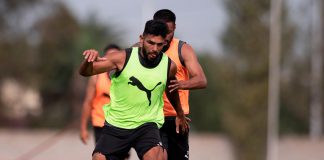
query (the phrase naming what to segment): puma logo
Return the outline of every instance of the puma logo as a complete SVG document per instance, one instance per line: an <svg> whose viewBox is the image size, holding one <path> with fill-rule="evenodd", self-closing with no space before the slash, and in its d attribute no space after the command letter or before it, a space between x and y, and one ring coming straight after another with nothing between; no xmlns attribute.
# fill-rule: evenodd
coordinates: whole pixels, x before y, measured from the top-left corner
<svg viewBox="0 0 324 160"><path fill-rule="evenodd" d="M147 96L149 103L149 107L151 104L151 93L157 86L161 84L161 82L157 83L154 88L150 90L144 87L144 85L135 77L133 76L129 78L130 82L127 83L130 84L134 86L135 86L139 87L137 88L145 92Z"/></svg>

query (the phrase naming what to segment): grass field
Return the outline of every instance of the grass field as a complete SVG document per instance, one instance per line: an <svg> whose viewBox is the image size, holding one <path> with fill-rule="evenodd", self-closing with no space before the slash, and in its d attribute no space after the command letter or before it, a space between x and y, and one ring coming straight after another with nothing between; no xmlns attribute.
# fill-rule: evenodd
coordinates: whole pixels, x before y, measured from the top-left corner
<svg viewBox="0 0 324 160"><path fill-rule="evenodd" d="M94 146L93 139L89 145L83 145L79 139L77 131L70 131L57 134L57 131L41 130L28 131L24 130L0 130L0 160L66 160L70 159L87 160L91 159L91 154ZM211 160L219 159L224 160L233 160L230 145L225 139L213 134L196 134L192 133L190 136L190 159ZM131 154L131 160L138 160L136 153L132 149Z"/></svg>
<svg viewBox="0 0 324 160"><path fill-rule="evenodd" d="M70 159L87 160L91 159L91 155L94 145L92 140L89 145L83 145L79 139L77 131L70 131L59 133L57 131L43 130L10 130L0 129L0 160L66 160ZM222 136L214 134L191 133L189 141L190 141L190 160L234 160L233 150L228 140ZM300 137L288 136L282 138L279 144L279 160L324 160L324 139L312 142L307 139L307 137ZM138 160L136 154L132 149L131 160Z"/></svg>

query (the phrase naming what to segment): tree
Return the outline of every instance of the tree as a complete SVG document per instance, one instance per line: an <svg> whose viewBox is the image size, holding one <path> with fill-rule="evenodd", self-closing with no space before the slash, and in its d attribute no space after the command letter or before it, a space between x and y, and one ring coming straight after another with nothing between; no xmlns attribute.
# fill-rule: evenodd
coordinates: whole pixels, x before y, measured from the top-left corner
<svg viewBox="0 0 324 160"><path fill-rule="evenodd" d="M72 120L77 120L79 114L85 86L86 79L78 75L77 71L80 63L82 60L82 52L84 49L95 48L99 50L105 47L106 44L111 42L118 43L117 38L111 28L97 23L94 19L94 17L84 24L80 23L76 20L65 6L60 3L56 3L52 5L53 13L37 22L34 29L38 32L40 39L40 43L37 47L38 60L37 65L39 78L39 82L43 97L43 102L47 112L44 115L49 122L53 123L54 126L60 125Z"/></svg>
<svg viewBox="0 0 324 160"><path fill-rule="evenodd" d="M76 120L79 114L85 86L86 78L79 76L76 72L82 59L81 54L83 50L91 47L100 50L104 48L107 43L113 42L118 44L119 40L117 35L110 26L97 23L94 17L84 24L80 23L61 2L55 2L31 0L24 1L6 0L0 3L5 5L0 8L0 26L0 49L5 50L4 54L0 54L1 64L0 62L1 73L0 80L10 77L18 81L19 85L31 87L41 94L43 112L40 117L33 117L27 116L17 121L24 122L23 126L42 126L46 127L61 126L72 120ZM37 7L47 11L41 16L35 16L30 28L21 26L25 14L29 13ZM12 26L8 18L9 16L11 21L20 22ZM1 116L4 120L12 115ZM1 124L5 125L7 121L1 121ZM41 3L33 3L37 1Z"/></svg>
<svg viewBox="0 0 324 160"><path fill-rule="evenodd" d="M26 71L31 68L27 67L21 67L24 66L28 66L31 62L28 56L32 51L32 50L29 46L25 31L22 24L17 22L22 22L23 17L21 16L29 12L29 9L37 2L40 0L28 0L24 1L14 0L4 0L0 2L1 5L0 10L0 49L3 51L0 55L0 70L1 74L0 79L0 84L2 84L5 79L13 79L18 80L19 84L26 85L33 79ZM14 124L13 117L5 114L4 110L12 108L11 106L7 106L2 102L0 102L0 118L0 125L4 125L15 126ZM22 122L26 120L23 118Z"/></svg>
<svg viewBox="0 0 324 160"><path fill-rule="evenodd" d="M223 42L225 49L226 56L234 59L235 63L232 63L233 75L233 79L229 82L227 90L231 95L232 99L224 103L223 116L223 125L227 133L232 138L238 153L238 158L244 160L257 160L265 158L266 128L267 106L268 61L269 41L269 15L270 1L259 1L255 0L249 1L240 1L230 0L225 2L228 11L229 19L229 24L227 29L223 35ZM292 34L293 29L286 23L283 32L284 41L282 53L289 53L291 48L292 40ZM283 18L285 23L287 18ZM287 54L282 55L287 56Z"/></svg>

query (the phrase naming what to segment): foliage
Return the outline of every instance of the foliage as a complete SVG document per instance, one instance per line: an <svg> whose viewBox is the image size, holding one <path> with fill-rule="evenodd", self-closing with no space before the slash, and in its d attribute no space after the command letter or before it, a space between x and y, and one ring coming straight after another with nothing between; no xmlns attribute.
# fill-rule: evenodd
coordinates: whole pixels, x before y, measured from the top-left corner
<svg viewBox="0 0 324 160"><path fill-rule="evenodd" d="M229 97L222 99L224 108L222 113L223 117L222 123L227 134L232 138L237 150L239 159L246 160L253 160L264 159L265 155L266 137L267 104L268 70L269 34L269 15L270 1L240 1L230 0L226 2L227 9L230 16L229 24L223 36L223 42L226 54L232 61L230 68L232 78L227 81L228 84L226 90ZM284 44L282 49L283 57L288 56L291 49L293 29L290 25L286 24L284 13L284 22L282 35Z"/></svg>
<svg viewBox="0 0 324 160"><path fill-rule="evenodd" d="M64 125L72 119L76 119L80 111L81 103L83 97L86 79L77 75L77 69L82 59L81 53L84 49L93 48L100 50L108 43L114 42L118 44L118 36L110 27L97 23L94 17L84 24L78 22L64 5L58 2L46 2L37 7L43 7L49 11L35 21L33 26L24 33L19 31L14 37L3 37L0 42L0 48L6 50L5 54L0 55L2 60L0 67L9 69L1 70L3 78L8 77L12 77L27 86L32 86L40 91L43 105L43 114L39 117L25 117L20 121L25 121L24 126L36 126L58 127ZM33 10L32 4L28 2L17 4L10 3L20 3L20 1L5 2L8 3L4 11L12 7L23 9L28 13L29 9ZM1 32L8 33L13 29L3 24ZM9 14L17 14L18 17L23 16L13 11Z"/></svg>

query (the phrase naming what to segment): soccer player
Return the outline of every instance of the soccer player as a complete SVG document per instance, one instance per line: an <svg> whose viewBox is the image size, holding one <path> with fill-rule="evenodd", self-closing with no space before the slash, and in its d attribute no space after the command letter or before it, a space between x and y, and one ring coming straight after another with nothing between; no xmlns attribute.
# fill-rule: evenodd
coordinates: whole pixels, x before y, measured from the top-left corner
<svg viewBox="0 0 324 160"><path fill-rule="evenodd" d="M111 160L118 159L133 147L137 153L139 158L145 160L159 160L163 158L163 152L159 128L164 124L163 103L163 92L166 91L168 97L175 108L177 114L176 119L176 128L177 132L186 132L188 129L188 124L180 104L178 92L169 92L168 87L166 87L170 81L175 79L176 65L164 54L161 51L165 44L165 39L168 32L167 25L163 22L155 20L150 20L146 22L143 34L140 37L141 46L127 49L109 54L102 58L98 57L98 52L94 50L88 50L83 53L85 58L80 67L80 74L86 76L92 75L113 70L117 70L112 79L110 91L111 102L104 107L105 119L106 120L103 132L99 140L93 153L93 159L98 160L107 159Z"/></svg>

